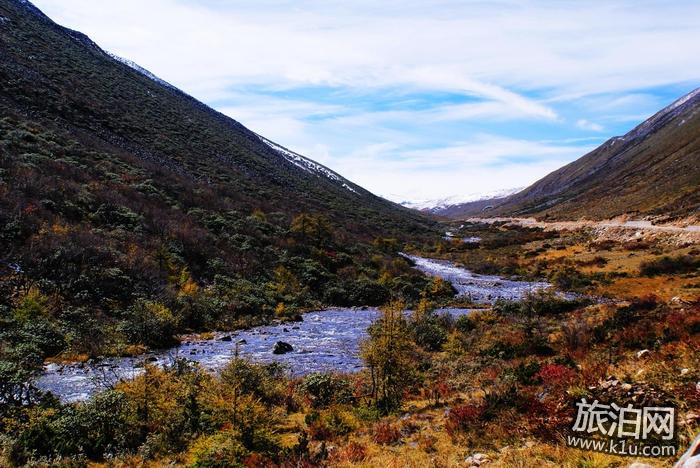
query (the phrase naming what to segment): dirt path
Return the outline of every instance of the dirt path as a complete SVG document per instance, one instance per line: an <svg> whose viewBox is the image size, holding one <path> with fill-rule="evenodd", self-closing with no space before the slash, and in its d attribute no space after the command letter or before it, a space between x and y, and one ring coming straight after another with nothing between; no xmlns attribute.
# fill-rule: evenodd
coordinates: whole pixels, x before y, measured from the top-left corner
<svg viewBox="0 0 700 468"><path fill-rule="evenodd" d="M498 217L494 218L469 218L465 221L488 223L505 222L527 227L539 227L551 230L573 230L585 228L597 229L603 231L615 230L628 231L633 231L634 234L641 235L657 233L658 234L670 234L684 241L688 241L696 243L700 243L700 225L677 226L669 225L654 225L651 221L639 220L627 221L617 220L595 221L557 221L551 222L539 221L533 218L519 218Z"/></svg>

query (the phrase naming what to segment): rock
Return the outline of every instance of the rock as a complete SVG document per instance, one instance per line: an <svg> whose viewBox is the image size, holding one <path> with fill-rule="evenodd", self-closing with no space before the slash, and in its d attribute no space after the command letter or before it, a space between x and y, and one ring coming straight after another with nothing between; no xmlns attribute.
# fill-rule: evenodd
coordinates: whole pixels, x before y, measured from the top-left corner
<svg viewBox="0 0 700 468"><path fill-rule="evenodd" d="M621 389L625 391L630 391L632 389L632 385L628 383L625 383L621 385Z"/></svg>
<svg viewBox="0 0 700 468"><path fill-rule="evenodd" d="M628 465L627 468L653 468L653 466L645 463L635 462Z"/></svg>
<svg viewBox="0 0 700 468"><path fill-rule="evenodd" d="M243 339L242 339L238 341L238 344L247 344L247 340Z"/></svg>
<svg viewBox="0 0 700 468"><path fill-rule="evenodd" d="M283 332L289 332L289 329L285 327L283 327Z"/></svg>
<svg viewBox="0 0 700 468"><path fill-rule="evenodd" d="M482 453L477 453L470 456L465 459L465 464L468 466L480 466L485 463L489 462L487 455L486 455Z"/></svg>
<svg viewBox="0 0 700 468"><path fill-rule="evenodd" d="M680 375L683 376L689 373L689 369L687 368L683 368L682 370L681 368Z"/></svg>
<svg viewBox="0 0 700 468"><path fill-rule="evenodd" d="M696 468L700 467L700 436L699 434L691 444L689 448L678 461L674 467L677 468Z"/></svg>
<svg viewBox="0 0 700 468"><path fill-rule="evenodd" d="M639 360L640 359L649 355L650 353L651 352L647 349L640 350L642 351L637 352L636 356Z"/></svg>
<svg viewBox="0 0 700 468"><path fill-rule="evenodd" d="M470 456L465 459L465 462L466 466L471 467L477 467L482 465L486 460L483 460L477 459L473 456Z"/></svg>
<svg viewBox="0 0 700 468"><path fill-rule="evenodd" d="M226 342L230 342L232 341L232 337L231 335L227 335L220 338L219 341Z"/></svg>
<svg viewBox="0 0 700 468"><path fill-rule="evenodd" d="M279 342L276 342L273 350L273 354L285 354L293 351L293 346L288 343L281 341L277 341Z"/></svg>

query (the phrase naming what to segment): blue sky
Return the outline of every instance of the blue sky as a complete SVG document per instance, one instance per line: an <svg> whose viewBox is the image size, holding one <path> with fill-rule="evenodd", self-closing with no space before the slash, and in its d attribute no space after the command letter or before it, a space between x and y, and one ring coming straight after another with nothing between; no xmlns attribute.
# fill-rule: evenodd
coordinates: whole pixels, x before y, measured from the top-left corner
<svg viewBox="0 0 700 468"><path fill-rule="evenodd" d="M522 187L580 156L612 136L622 134L675 99L700 85L700 2L694 1L461 1L443 0L327 1L122 0L116 3L87 0L34 0L35 4L60 24L83 31L105 49L133 61L268 138L324 164L370 190L395 201L438 199Z"/></svg>

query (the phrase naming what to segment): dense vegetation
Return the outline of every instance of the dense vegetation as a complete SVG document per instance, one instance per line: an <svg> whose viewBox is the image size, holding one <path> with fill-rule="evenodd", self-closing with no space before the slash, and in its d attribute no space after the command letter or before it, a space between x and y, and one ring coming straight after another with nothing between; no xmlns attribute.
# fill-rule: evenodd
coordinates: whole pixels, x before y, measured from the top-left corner
<svg viewBox="0 0 700 468"><path fill-rule="evenodd" d="M380 305L395 297L413 303L430 283L396 255L406 241L430 237L433 222L372 195L342 178L335 179L294 166L243 126L174 89L158 83L112 59L82 34L57 26L27 2L1 0L0 5L0 355L0 379L4 385L20 385L45 358L80 359L106 354L129 354L173 344L178 333L245 326L276 318L295 318L301 311L326 305Z"/></svg>
<svg viewBox="0 0 700 468"><path fill-rule="evenodd" d="M88 461L108 460L115 466L131 466L151 461L158 465L176 463L191 466L298 466L351 465L446 466L463 461L471 452L486 452L501 465L524 462L526 466L609 466L620 461L613 456L555 449L569 429L575 402L582 398L637 404L639 397L650 404L674 405L679 412L678 440L683 448L700 422L692 411L700 410L700 393L695 389L700 355L700 302L681 308L665 305L652 296L625 306L585 304L567 301L548 294L536 294L520 302L500 302L493 308L455 319L434 314L430 301L423 300L411 317L402 315L403 303L390 304L370 331L362 353L368 369L355 375L310 374L302 378L289 378L279 365L257 365L235 358L218 376L203 371L182 360L165 369L147 366L143 374L83 403L63 405L45 396L37 405L4 406L1 417L5 462L18 465L29 461L79 466Z"/></svg>
<svg viewBox="0 0 700 468"><path fill-rule="evenodd" d="M555 233L509 226L469 225L459 233L483 238L478 245L446 240L421 246L421 251L505 274L539 275L578 281L582 292L621 291L614 301L567 300L552 294L535 294L520 302L504 301L455 320L432 311L453 293L441 280L408 281L409 267L402 259L389 262L376 282L390 290L388 297L414 296L411 316L400 313L408 304L393 301L371 328L362 352L367 368L354 375L313 374L293 379L279 366L256 365L235 358L220 375L212 375L182 360L165 369L147 366L143 375L80 404L62 404L25 386L3 386L2 441L5 463L58 463L78 465L91 461L108 461L115 466L179 464L191 466L295 466L344 465L451 466L477 454L485 454L497 466L605 466L630 460L565 448L560 442L570 427L576 400L584 398L635 404L637 397L657 405L674 404L679 414L678 439L681 450L698 429L700 337L700 310L697 272L690 271L681 278L673 272L656 272L654 277L643 276L641 265L661 259L695 258L695 249L662 243L638 242L631 244L597 239L585 232ZM22 307L15 309L18 319L41 307L45 298L30 295ZM11 350L13 358L30 355L20 342L32 343L28 331ZM392 241L377 241L371 249L391 249ZM139 308L155 308L155 316L164 312L152 303L141 303ZM654 290L665 297L648 296Z"/></svg>

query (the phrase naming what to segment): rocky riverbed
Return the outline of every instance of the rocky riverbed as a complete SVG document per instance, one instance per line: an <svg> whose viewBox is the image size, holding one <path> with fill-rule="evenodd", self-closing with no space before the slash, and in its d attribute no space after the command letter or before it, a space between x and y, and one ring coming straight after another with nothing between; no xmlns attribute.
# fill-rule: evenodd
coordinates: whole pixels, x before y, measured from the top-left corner
<svg viewBox="0 0 700 468"><path fill-rule="evenodd" d="M273 324L231 333L218 333L211 339L187 338L177 347L136 357L110 358L75 364L48 364L35 383L40 389L50 391L64 401L82 400L122 379L130 379L142 372L144 364L168 365L180 357L193 361L206 369L217 371L228 363L238 350L239 356L263 363L277 362L287 366L292 374L299 375L320 371L354 372L362 368L362 362L359 356L360 344L365 337L367 328L380 315L376 308L333 308L304 314L302 322ZM499 298L516 299L533 290L548 287L548 283L515 281L494 276L476 275L451 263L407 255L423 273L442 277L451 282L460 294L467 295L476 303L490 303ZM470 313L471 309L441 309L436 312L456 316Z"/></svg>

